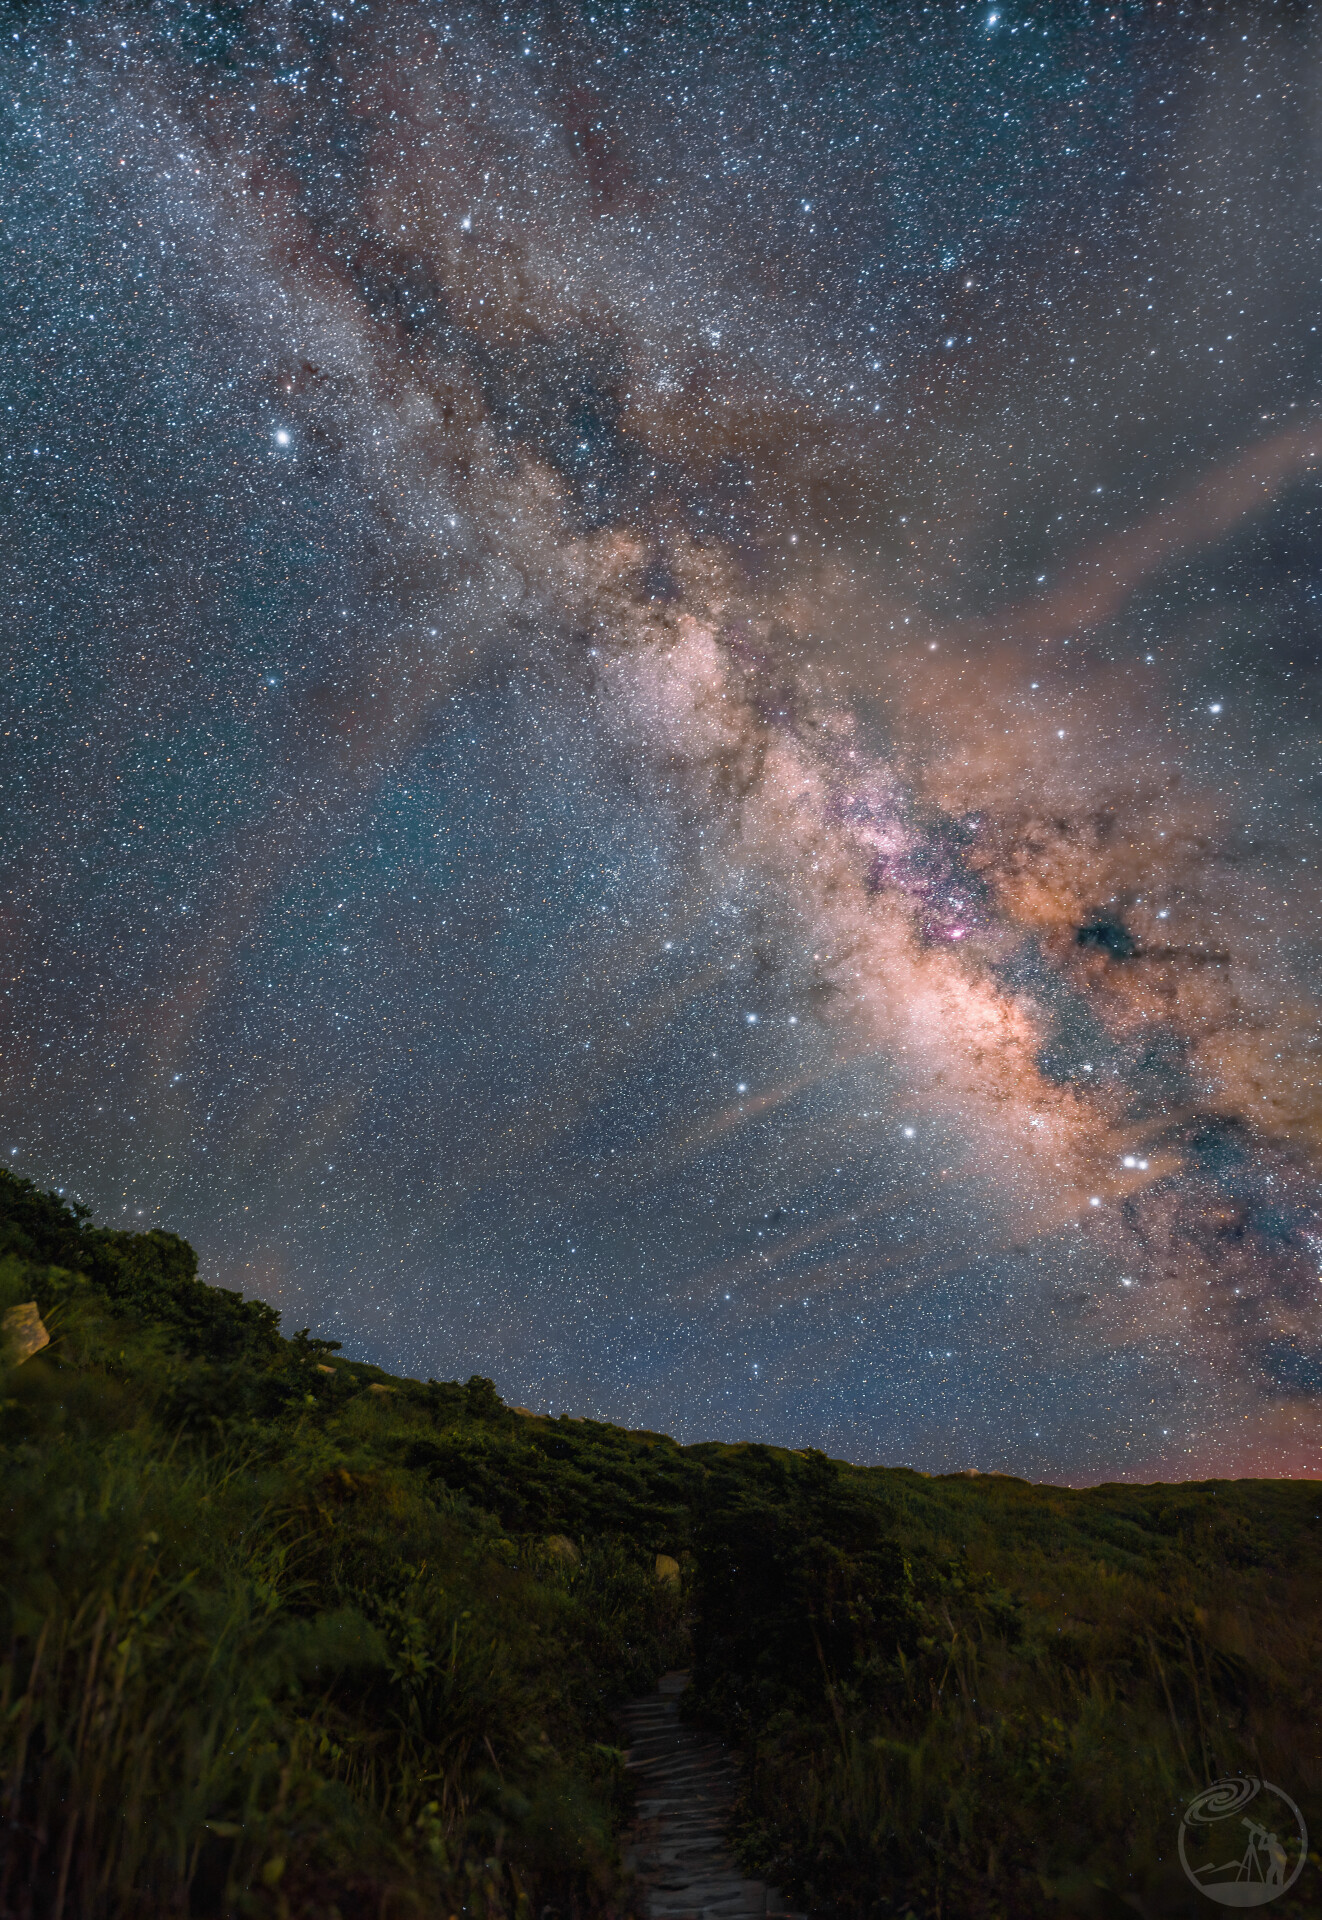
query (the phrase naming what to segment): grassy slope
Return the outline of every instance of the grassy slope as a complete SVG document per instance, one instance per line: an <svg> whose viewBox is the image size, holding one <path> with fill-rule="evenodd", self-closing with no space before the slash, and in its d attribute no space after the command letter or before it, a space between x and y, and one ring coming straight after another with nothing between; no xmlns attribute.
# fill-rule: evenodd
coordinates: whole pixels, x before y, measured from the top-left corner
<svg viewBox="0 0 1322 1920"><path fill-rule="evenodd" d="M757 1446L681 1448L663 1436L515 1415L481 1379L464 1386L394 1380L303 1337L283 1339L271 1310L198 1283L192 1251L172 1236L107 1233L0 1170L0 1309L35 1297L54 1337L49 1350L0 1379L0 1546L7 1570L0 1623L0 1914L541 1915L624 1911L614 1839L627 1806L608 1708L685 1653L678 1600L651 1572L657 1551L684 1559L699 1710L748 1742L754 1763L740 1825L746 1855L824 1914L1172 1914L1206 1907L1171 1867L1177 1806L1210 1773L1243 1766L1267 1773L1319 1816L1320 1490L1309 1482L1060 1491L998 1478L938 1480ZM1281 1913L1322 1908L1313 1867ZM577 1543L577 1564L547 1542L558 1534Z"/></svg>
<svg viewBox="0 0 1322 1920"><path fill-rule="evenodd" d="M1265 1774L1299 1801L1316 1838L1322 1814L1322 1487L1313 1482L1252 1482L1066 1490L995 1476L933 1479L894 1469L847 1469L766 1457L751 1476L716 1457L699 1539L696 1646L701 1708L748 1741L754 1765L741 1826L748 1865L794 1888L815 1911L973 1915L1206 1914L1209 1902L1187 1886L1174 1855L1180 1808L1193 1789L1229 1771ZM1275 1913L1322 1913L1316 1860Z"/></svg>

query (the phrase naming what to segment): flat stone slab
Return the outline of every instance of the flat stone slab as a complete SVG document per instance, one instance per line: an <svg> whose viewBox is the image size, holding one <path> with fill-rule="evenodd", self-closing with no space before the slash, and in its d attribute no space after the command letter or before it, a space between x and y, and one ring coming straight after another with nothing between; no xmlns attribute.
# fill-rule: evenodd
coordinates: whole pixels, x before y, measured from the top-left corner
<svg viewBox="0 0 1322 1920"><path fill-rule="evenodd" d="M637 1781L636 1821L624 1859L634 1875L644 1920L745 1920L745 1916L799 1920L776 1890L743 1877L728 1846L726 1830L739 1785L738 1759L719 1738L681 1723L677 1702L689 1683L688 1672L672 1672L661 1677L656 1693L629 1703L619 1714L628 1745L626 1765Z"/></svg>

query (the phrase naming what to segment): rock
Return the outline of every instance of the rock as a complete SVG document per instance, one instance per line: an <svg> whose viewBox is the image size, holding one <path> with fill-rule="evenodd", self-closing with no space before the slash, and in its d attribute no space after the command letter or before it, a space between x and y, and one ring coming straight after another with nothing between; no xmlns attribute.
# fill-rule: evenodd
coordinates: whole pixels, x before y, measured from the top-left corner
<svg viewBox="0 0 1322 1920"><path fill-rule="evenodd" d="M546 1551L555 1558L568 1565L581 1565L581 1555L575 1543L566 1536L558 1534L549 1536L545 1540Z"/></svg>
<svg viewBox="0 0 1322 1920"><path fill-rule="evenodd" d="M667 1584L679 1584L681 1576L679 1561L669 1555L658 1553L655 1559L655 1573L658 1581Z"/></svg>
<svg viewBox="0 0 1322 1920"><path fill-rule="evenodd" d="M393 1395L397 1389L383 1383L377 1383L371 1383L368 1388L368 1392L378 1395Z"/></svg>
<svg viewBox="0 0 1322 1920"><path fill-rule="evenodd" d="M11 1366L19 1366L50 1343L50 1337L40 1317L37 1302L31 1301L11 1308L6 1311L0 1324L0 1342L3 1346L5 1363Z"/></svg>
<svg viewBox="0 0 1322 1920"><path fill-rule="evenodd" d="M316 1369L320 1374L332 1375L336 1372L335 1368L329 1365L322 1364L318 1364Z"/></svg>
<svg viewBox="0 0 1322 1920"><path fill-rule="evenodd" d="M526 1417L537 1417L532 1409L522 1406L515 1406L511 1410L517 1414Z"/></svg>

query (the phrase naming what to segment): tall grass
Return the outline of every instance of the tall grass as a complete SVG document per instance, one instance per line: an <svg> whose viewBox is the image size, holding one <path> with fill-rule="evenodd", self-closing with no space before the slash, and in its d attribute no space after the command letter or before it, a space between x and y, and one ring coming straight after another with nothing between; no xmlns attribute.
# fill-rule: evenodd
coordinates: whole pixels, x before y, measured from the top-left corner
<svg viewBox="0 0 1322 1920"><path fill-rule="evenodd" d="M1316 1833L1322 1806L1322 1558L1315 1486L1099 1489L1085 1495L984 1482L975 1494L938 1482L899 1502L880 1477L857 1476L880 1497L872 1512L849 1492L804 1498L789 1484L749 1529L750 1490L731 1487L708 1520L702 1553L708 1594L698 1626L702 1703L745 1739L752 1759L738 1828L745 1860L823 1916L1021 1917L1195 1914L1209 1904L1186 1880L1175 1855L1180 1811L1193 1791L1230 1772L1264 1775L1294 1795ZM1322 1911L1315 1868L1272 1910L1300 1916ZM878 1541L898 1527L908 1551L886 1571ZM754 1540L767 1542L763 1564L749 1554ZM791 1657L796 1635L812 1657Z"/></svg>
<svg viewBox="0 0 1322 1920"><path fill-rule="evenodd" d="M625 1803L607 1710L624 1691L651 1683L679 1626L675 1599L656 1582L647 1549L611 1536L584 1540L577 1565L546 1552L541 1535L512 1536L464 1495L403 1465L410 1447L468 1406L463 1389L399 1389L378 1397L352 1369L327 1377L316 1352L289 1341L263 1367L191 1358L153 1324L125 1320L66 1270L38 1273L9 1265L0 1292L37 1294L54 1336L50 1350L0 1378L0 1556L0 1914L18 1920L123 1920L170 1915L471 1915L476 1920L521 1920L551 1904L563 1915L615 1912L622 1897L616 1837ZM519 1423L482 1387L474 1400L508 1429Z"/></svg>
<svg viewBox="0 0 1322 1920"><path fill-rule="evenodd" d="M1173 1860L1180 1809L1189 1793L1220 1773L1251 1770L1287 1789L1322 1834L1322 1505L1309 1482L1063 1490L998 1478L934 1480L755 1446L680 1448L665 1436L516 1416L481 1379L464 1385L391 1380L304 1336L282 1339L271 1310L200 1285L190 1248L170 1235L106 1233L0 1170L0 1308L36 1299L53 1340L0 1381L0 1920L423 1920L603 1920L630 1910L615 1840L628 1810L610 1708L682 1657L681 1599L653 1575L656 1553L682 1557L696 1681L694 1708L744 1742L749 1764L738 1833L745 1860L822 1920L1121 1920L1206 1911ZM1322 1912L1315 1867L1273 1913Z"/></svg>
<svg viewBox="0 0 1322 1920"><path fill-rule="evenodd" d="M619 1764L594 1731L594 1688L611 1686L610 1652L630 1637L644 1646L665 1601L640 1562L606 1546L569 1569L534 1551L486 1557L457 1526L397 1485L366 1490L331 1517L269 1500L271 1473L225 1459L137 1458L119 1442L99 1457L73 1445L50 1454L17 1486L5 1546L29 1577L13 1595L0 1688L0 1773L5 1844L0 1870L0 1912L25 1920L254 1911L417 1913L525 1914L534 1892L559 1889L578 1908L610 1893Z"/></svg>

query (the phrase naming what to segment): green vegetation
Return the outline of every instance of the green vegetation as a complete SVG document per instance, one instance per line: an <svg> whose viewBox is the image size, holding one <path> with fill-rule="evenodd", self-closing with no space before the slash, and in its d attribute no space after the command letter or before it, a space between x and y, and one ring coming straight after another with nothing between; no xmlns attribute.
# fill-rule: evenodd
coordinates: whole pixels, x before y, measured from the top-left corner
<svg viewBox="0 0 1322 1920"><path fill-rule="evenodd" d="M29 1916L510 1914L607 1911L617 1884L623 1777L607 1710L674 1659L679 1600L654 1578L654 1553L674 1545L674 1443L525 1419L503 1407L489 1382L420 1385L335 1359L327 1342L282 1338L270 1309L198 1283L192 1251L173 1235L99 1232L56 1200L0 1173L0 1310L35 1298L52 1344L0 1381L0 1549L6 1568L0 1636L0 1913ZM547 1548L551 1533L578 1535L580 1550Z"/></svg>
<svg viewBox="0 0 1322 1920"><path fill-rule="evenodd" d="M737 1832L749 1866L797 1894L815 1915L1046 1916L1208 1912L1173 1864L1177 1813L1188 1792L1222 1771L1258 1771L1288 1789L1322 1830L1321 1489L1306 1482L1065 1491L997 1478L931 1478L757 1446L679 1446L663 1436L517 1414L480 1378L464 1386L393 1379L304 1334L284 1339L271 1309L199 1283L192 1249L173 1235L114 1233L0 1170L0 1311L35 1299L52 1344L0 1376L0 1914L42 1920L180 1915L600 1917L630 1911L616 1844L629 1804L609 1711L667 1666L693 1660L693 1710L746 1743L752 1765ZM1322 1895L1313 1865L1273 1914L1317 1913ZM656 1553L682 1561L682 1593L655 1578Z"/></svg>
<svg viewBox="0 0 1322 1920"><path fill-rule="evenodd" d="M745 1742L751 1762L739 1833L748 1868L792 1889L814 1914L1020 1917L1208 1914L1212 1905L1185 1880L1175 1852L1180 1809L1194 1790L1227 1773L1255 1773L1285 1788L1301 1806L1315 1843L1322 1821L1322 1486L1312 1482L1251 1482L1065 1490L995 1476L934 1479L903 1471L847 1468L758 1449L696 1449L711 1469L698 1530L695 1708ZM1292 1893L1272 1904L1273 1914L1318 1915L1322 1897L1315 1854Z"/></svg>

